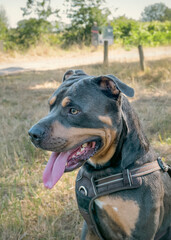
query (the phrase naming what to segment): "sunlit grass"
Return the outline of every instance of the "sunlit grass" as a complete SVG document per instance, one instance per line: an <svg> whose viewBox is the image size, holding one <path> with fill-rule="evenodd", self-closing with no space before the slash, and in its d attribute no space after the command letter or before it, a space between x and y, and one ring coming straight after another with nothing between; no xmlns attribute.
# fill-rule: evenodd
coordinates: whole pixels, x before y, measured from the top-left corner
<svg viewBox="0 0 171 240"><path fill-rule="evenodd" d="M34 239L49 240L53 239L62 240L75 240L79 239L82 223L82 219L79 213L76 202L74 189L75 185L76 172L65 174L55 187L51 190L45 189L42 182L42 175L44 168L49 156L49 153L35 148L30 142L27 132L31 126L48 113L48 105L47 101L56 87L58 87L64 73L65 69L61 70L40 72L30 72L14 75L4 77L0 77L0 135L1 139L0 144L0 159L1 163L0 172L0 239L4 240L9 239ZM139 70L139 63L121 63L113 62L107 68L101 65L83 66L84 71L90 74L95 75L114 74L128 84L135 88L135 96L131 101L139 115L146 133L156 151L168 161L171 157L171 120L171 107L170 103L171 97L171 72L170 68L171 60L167 59L166 60L147 62L147 69L144 73Z"/></svg>

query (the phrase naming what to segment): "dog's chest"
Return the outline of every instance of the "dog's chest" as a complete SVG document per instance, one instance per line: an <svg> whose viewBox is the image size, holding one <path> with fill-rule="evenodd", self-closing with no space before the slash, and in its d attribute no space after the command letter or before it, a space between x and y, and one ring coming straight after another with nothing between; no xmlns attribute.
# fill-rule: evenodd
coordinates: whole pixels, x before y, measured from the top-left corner
<svg viewBox="0 0 171 240"><path fill-rule="evenodd" d="M140 210L138 205L136 201L130 200L124 200L123 198L119 197L102 196L95 200L95 203L100 211L99 210L101 216L100 217L102 220L101 224L103 225L107 225L116 236L116 239L122 239L123 236L128 237L130 236L132 232L135 228L136 222L138 221L139 213Z"/></svg>

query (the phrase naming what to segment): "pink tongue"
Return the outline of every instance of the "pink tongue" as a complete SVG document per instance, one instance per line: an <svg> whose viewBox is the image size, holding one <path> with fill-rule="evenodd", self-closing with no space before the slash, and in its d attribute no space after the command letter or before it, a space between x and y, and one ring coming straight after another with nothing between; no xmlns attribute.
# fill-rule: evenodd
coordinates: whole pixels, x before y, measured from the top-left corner
<svg viewBox="0 0 171 240"><path fill-rule="evenodd" d="M71 153L71 151L67 151L69 152L63 152L59 154L54 152L52 153L45 169L43 174L43 178L44 186L47 188L51 189L57 182L60 179L64 172L66 163L68 158Z"/></svg>

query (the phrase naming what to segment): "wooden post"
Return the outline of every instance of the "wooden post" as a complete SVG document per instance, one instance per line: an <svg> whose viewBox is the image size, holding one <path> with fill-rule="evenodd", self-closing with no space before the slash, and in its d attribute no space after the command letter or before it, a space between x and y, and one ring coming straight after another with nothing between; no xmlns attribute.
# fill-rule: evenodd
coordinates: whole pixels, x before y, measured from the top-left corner
<svg viewBox="0 0 171 240"><path fill-rule="evenodd" d="M139 56L140 60L140 67L143 72L145 70L144 57L143 49L142 45L138 45Z"/></svg>
<svg viewBox="0 0 171 240"><path fill-rule="evenodd" d="M104 43L104 61L103 63L106 67L108 64L108 41L105 40Z"/></svg>

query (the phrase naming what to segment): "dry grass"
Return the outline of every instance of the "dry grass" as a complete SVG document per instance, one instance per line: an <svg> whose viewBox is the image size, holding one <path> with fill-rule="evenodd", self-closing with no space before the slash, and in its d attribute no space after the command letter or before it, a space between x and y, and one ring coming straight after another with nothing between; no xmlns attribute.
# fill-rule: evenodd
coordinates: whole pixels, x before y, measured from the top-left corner
<svg viewBox="0 0 171 240"><path fill-rule="evenodd" d="M25 52L15 51L1 52L0 50L0 62L4 63L5 62L13 62L18 60L21 61L21 60L25 61L38 60L44 58L49 58L60 57L58 58L65 56L66 58L69 57L74 57L84 55L92 52L93 51L93 47L82 46L81 49L79 45L76 45L72 46L68 49L64 49L58 46L53 47L45 44L40 44L35 47L31 47L26 51ZM102 51L103 47L101 46L99 46L98 51Z"/></svg>
<svg viewBox="0 0 171 240"><path fill-rule="evenodd" d="M43 186L41 177L47 159L49 154L41 150L35 149L31 144L28 137L27 132L31 126L48 112L47 100L51 94L61 81L65 69L61 70L40 72L32 72L15 75L0 77L0 120L1 124L0 133L1 138L0 145L0 159L1 163L0 174L0 239L4 240L23 239L40 239L75 240L79 239L82 223L82 219L79 215L75 199L74 187L76 172L65 174L53 190L46 190ZM83 69L89 74L97 75L109 73L114 74L135 88L136 94L132 102L139 114L146 132L154 148L168 161L171 159L171 152L170 148L171 142L171 107L170 103L171 97L171 72L170 68L171 60L167 59L165 60L148 62L148 70L144 73L138 71L139 67L138 63L112 63L107 69L100 65L87 66Z"/></svg>

